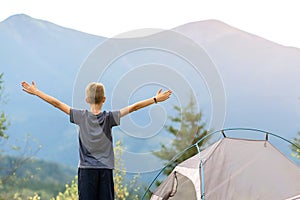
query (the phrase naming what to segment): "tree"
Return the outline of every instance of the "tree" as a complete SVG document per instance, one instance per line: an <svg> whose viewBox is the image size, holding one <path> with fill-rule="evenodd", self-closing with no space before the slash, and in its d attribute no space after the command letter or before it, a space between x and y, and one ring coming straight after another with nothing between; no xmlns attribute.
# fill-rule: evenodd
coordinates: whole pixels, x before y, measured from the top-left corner
<svg viewBox="0 0 300 200"><path fill-rule="evenodd" d="M1 111L0 118L0 140L1 142L9 137L5 134L5 132L7 129L9 125L9 123L8 122L5 114L4 111ZM2 96L4 88L3 83L3 79L2 81L3 75L3 73L1 73L0 76L0 104L2 101Z"/></svg>
<svg viewBox="0 0 300 200"><path fill-rule="evenodd" d="M9 143L9 137L6 132L10 124L4 111L0 111L0 143L1 147L0 152L0 163L1 161L0 170L0 199L9 199L16 198L11 196L17 196L12 193L11 188L17 185L27 181L27 179L31 177L30 173L25 177L18 177L17 172L23 164L32 159L32 156L40 149L40 145L35 152L31 147L31 139L29 135L26 136L24 149L16 145ZM4 90L3 73L0 73L0 104L4 104L6 102L3 99ZM16 155L18 152L19 156L9 156L7 152L11 149ZM18 198L20 197L15 197Z"/></svg>
<svg viewBox="0 0 300 200"><path fill-rule="evenodd" d="M0 111L1 112L0 117L0 139L1 147L3 147L5 143L8 139L8 135L5 134L6 131L9 125L7 118L4 112L5 111ZM2 172L6 169L0 168L0 171L2 175L0 175L0 189L4 188L3 187L3 184L5 184L9 178L9 176L5 173ZM2 97L4 88L3 83L3 73L1 73L0 76L0 102L2 105L3 101ZM4 151L2 148L0 151L0 158L2 163L5 158ZM1 195L0 197L1 199Z"/></svg>
<svg viewBox="0 0 300 200"><path fill-rule="evenodd" d="M74 180L73 179L71 185L67 184L66 183L66 188L64 192L63 193L59 193L56 197L51 198L51 200L77 200L78 198L78 187L77 180L78 182L77 175Z"/></svg>
<svg viewBox="0 0 300 200"><path fill-rule="evenodd" d="M115 184L115 200L138 200L140 199L140 195L139 193L141 188L138 186L137 181L139 175L135 175L131 181L127 182L125 178L126 176L126 169L124 165L124 161L123 161L122 157L124 150L121 141L117 141L116 146L114 149L116 159L115 160L114 182Z"/></svg>
<svg viewBox="0 0 300 200"><path fill-rule="evenodd" d="M192 97L188 105L182 109L178 106L174 106L174 108L178 114L176 117L169 117L174 124L168 125L165 127L167 131L175 137L172 142L172 146L168 147L164 144L161 144L161 150L157 152L153 152L154 155L163 160L166 161L165 165L176 155L184 150L205 136L209 133L205 128L206 124L203 122L202 115L201 111L196 111L196 102ZM168 175L174 168L177 164L198 153L197 148L192 148L181 156L168 166L167 166L163 172L163 174ZM203 146L209 139L209 137L199 143L199 147Z"/></svg>
<svg viewBox="0 0 300 200"><path fill-rule="evenodd" d="M291 147L294 153L292 154L293 156L298 158L299 160L300 158L300 149L293 145ZM298 132L298 137L299 135L298 139L296 136L293 140L293 144L294 142L299 148L300 146L300 132Z"/></svg>

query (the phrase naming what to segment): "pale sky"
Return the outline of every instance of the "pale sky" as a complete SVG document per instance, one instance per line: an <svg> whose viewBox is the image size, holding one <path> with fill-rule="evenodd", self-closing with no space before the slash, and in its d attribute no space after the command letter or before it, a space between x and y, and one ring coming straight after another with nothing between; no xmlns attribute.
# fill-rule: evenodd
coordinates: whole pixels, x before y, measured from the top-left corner
<svg viewBox="0 0 300 200"><path fill-rule="evenodd" d="M224 22L234 27L283 45L296 47L300 48L300 25L299 27L300 14L299 10L300 6L300 0L205 0L182 0L178 1L174 0L122 0L118 1L114 0L71 0L0 0L0 21L4 20L8 17L15 14L23 13L35 18L46 20L62 26L89 33L101 36L110 37L129 31L142 28L153 28L170 29L191 22L209 19L216 19Z"/></svg>

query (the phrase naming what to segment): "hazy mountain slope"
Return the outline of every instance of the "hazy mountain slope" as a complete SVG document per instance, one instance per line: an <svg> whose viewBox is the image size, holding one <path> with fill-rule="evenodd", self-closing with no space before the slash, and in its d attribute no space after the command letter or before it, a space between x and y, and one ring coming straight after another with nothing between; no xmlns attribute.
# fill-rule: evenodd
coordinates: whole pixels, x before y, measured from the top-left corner
<svg viewBox="0 0 300 200"><path fill-rule="evenodd" d="M180 32L198 42L206 51L216 65L223 79L227 97L227 113L225 126L244 126L261 128L274 131L284 135L290 137L300 130L299 122L300 112L299 89L298 79L300 72L300 49L280 45L252 34L250 34L215 20L210 20L202 22L196 22L177 27L173 30Z"/></svg>
<svg viewBox="0 0 300 200"><path fill-rule="evenodd" d="M8 131L11 136L12 140L16 139L23 140L25 133L30 133L33 138L37 138L43 146L39 156L52 160L63 162L69 164L76 165L77 161L77 136L75 127L70 125L67 117L40 101L27 95L21 91L20 82L24 80L28 81L35 80L40 88L71 105L72 99L73 84L81 64L92 49L101 42L104 38L61 27L46 21L34 19L26 15L15 15L0 23L0 70L4 73L5 91L8 101L3 107L9 118L12 124Z"/></svg>
<svg viewBox="0 0 300 200"><path fill-rule="evenodd" d="M35 80L40 88L71 105L72 101L73 84L82 62L97 45L102 42L105 38L84 33L61 27L49 22L35 19L25 15L15 15L0 23L0 72L4 72L4 78L8 103L0 106L8 115L12 124L9 130L10 137L22 140L25 133L29 133L44 146L38 156L47 159L75 166L77 162L77 129L69 123L68 117L37 99L24 94L21 90L20 84L21 80ZM299 121L300 117L299 87L298 80L300 69L300 50L296 48L286 47L242 31L215 20L208 20L177 26L174 30L182 33L197 42L202 46L216 65L224 84L227 101L227 111L225 127L251 127L260 128L276 132L291 139L300 129ZM133 137L129 143L131 149L137 148ZM136 59L133 55L130 59Z"/></svg>

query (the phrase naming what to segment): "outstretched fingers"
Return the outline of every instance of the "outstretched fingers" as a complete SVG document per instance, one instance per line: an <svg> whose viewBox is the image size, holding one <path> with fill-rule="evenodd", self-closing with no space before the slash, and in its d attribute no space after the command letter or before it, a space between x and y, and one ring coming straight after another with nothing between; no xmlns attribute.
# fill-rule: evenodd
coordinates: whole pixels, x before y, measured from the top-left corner
<svg viewBox="0 0 300 200"><path fill-rule="evenodd" d="M163 93L167 96L165 97L169 98L171 96L172 92L171 90L168 90Z"/></svg>
<svg viewBox="0 0 300 200"><path fill-rule="evenodd" d="M160 89L160 93L157 94L157 97L156 97L159 102L164 101L169 98L172 93L172 91L170 90L168 90L162 93Z"/></svg>
<svg viewBox="0 0 300 200"><path fill-rule="evenodd" d="M162 92L162 88L160 88L157 93L157 95L161 93Z"/></svg>
<svg viewBox="0 0 300 200"><path fill-rule="evenodd" d="M35 93L37 89L35 84L34 81L32 81L32 85L31 85L25 81L22 81L21 86L22 84L22 90L30 94L34 94Z"/></svg>
<svg viewBox="0 0 300 200"><path fill-rule="evenodd" d="M29 84L27 82L23 81L22 81L21 85L22 83L22 88L24 92L25 90L26 92L27 88L29 88Z"/></svg>

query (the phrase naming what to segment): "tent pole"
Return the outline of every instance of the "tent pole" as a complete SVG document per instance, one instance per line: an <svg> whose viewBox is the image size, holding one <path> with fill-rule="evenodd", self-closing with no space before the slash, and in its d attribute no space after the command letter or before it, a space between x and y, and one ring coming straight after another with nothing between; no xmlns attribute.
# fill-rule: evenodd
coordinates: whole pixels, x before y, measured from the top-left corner
<svg viewBox="0 0 300 200"><path fill-rule="evenodd" d="M204 173L203 164L201 156L200 149L197 143L196 147L197 147L198 154L199 152L200 166L199 164L201 179L201 200L205 200L205 194L204 179Z"/></svg>

